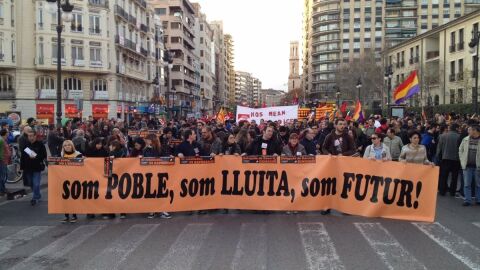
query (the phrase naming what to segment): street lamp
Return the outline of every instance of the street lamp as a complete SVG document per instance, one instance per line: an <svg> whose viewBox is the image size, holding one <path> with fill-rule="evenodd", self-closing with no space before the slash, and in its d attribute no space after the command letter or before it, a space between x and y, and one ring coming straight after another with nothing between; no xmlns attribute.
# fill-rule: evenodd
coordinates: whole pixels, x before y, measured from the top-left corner
<svg viewBox="0 0 480 270"><path fill-rule="evenodd" d="M387 105L391 104L390 103L391 87L391 80L393 76L392 65L390 65L386 68L384 76L385 80L388 80L387 85Z"/></svg>
<svg viewBox="0 0 480 270"><path fill-rule="evenodd" d="M475 86L472 90L472 100L475 114L479 114L478 107L478 81L479 73L478 75L479 51L479 46L480 32L478 31L472 31L472 38L468 45L469 45L471 54L474 55L474 70L475 82Z"/></svg>
<svg viewBox="0 0 480 270"><path fill-rule="evenodd" d="M356 87L358 91L358 101L360 101L360 93L362 86L362 82L360 77L359 77L357 82Z"/></svg>
<svg viewBox="0 0 480 270"><path fill-rule="evenodd" d="M335 94L336 95L336 99L337 109L339 108L340 104L340 99L341 93L339 89L337 88L339 87L335 87L336 91L337 90Z"/></svg>
<svg viewBox="0 0 480 270"><path fill-rule="evenodd" d="M61 77L61 62L62 56L61 37L62 29L63 31L62 21L67 22L72 21L73 17L72 13L74 6L69 3L69 0L65 0L65 1L62 5L60 0L46 0L48 4L49 8L52 12L57 12L57 24L56 28L57 32L57 84L56 95L57 107L56 118L57 126L60 127L62 126L62 97L61 84L62 86Z"/></svg>

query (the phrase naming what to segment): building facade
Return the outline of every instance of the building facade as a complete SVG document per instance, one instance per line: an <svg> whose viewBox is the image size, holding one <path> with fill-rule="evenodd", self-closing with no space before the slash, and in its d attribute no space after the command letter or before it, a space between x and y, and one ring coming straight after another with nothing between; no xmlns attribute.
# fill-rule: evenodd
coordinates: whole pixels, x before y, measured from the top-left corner
<svg viewBox="0 0 480 270"><path fill-rule="evenodd" d="M299 66L299 43L298 41L294 41L290 43L290 49L289 68L288 89L288 91L292 91L298 89L300 89L301 85L301 82Z"/></svg>
<svg viewBox="0 0 480 270"><path fill-rule="evenodd" d="M394 46L419 34L421 34L478 9L480 6L480 1L462 0L443 1L435 0L389 0L385 2L385 41L387 49Z"/></svg>
<svg viewBox="0 0 480 270"><path fill-rule="evenodd" d="M229 95L229 87L228 83L229 79L227 74L226 55L225 42L224 38L223 23L222 21L214 21L210 22L213 32L213 43L214 49L215 67L214 71L215 75L215 94L214 99L215 107L214 105L215 111L218 111L220 107L224 107L228 105Z"/></svg>
<svg viewBox="0 0 480 270"><path fill-rule="evenodd" d="M74 6L72 22L65 22L61 40L61 55L57 55L57 16L56 9L51 9L45 1L33 1L33 5L27 1L4 1L3 4L11 3L10 12L4 13L9 16L10 32L0 27L0 36L8 37L11 45L3 49L9 57L8 63L0 61L0 79L8 90L1 94L0 107L2 111L14 110L22 112L22 118L32 117L47 119L52 125L56 106L56 95L57 81L56 77L57 61L61 61L62 69L61 85L63 117L80 117L93 116L99 118L116 117L125 118L124 114L130 106L147 107L151 97L158 89L163 77L161 71L163 62L158 60L157 53L161 53L161 28L145 1L109 1L97 0L79 1L69 1ZM23 20L14 20L16 16ZM152 83L156 77L157 84Z"/></svg>
<svg viewBox="0 0 480 270"><path fill-rule="evenodd" d="M475 11L401 43L389 49L387 57L387 65L391 65L393 72L391 93L412 71L417 70L422 91L406 102L414 106L464 103L472 103L472 90L475 85L475 80L473 72L473 56L469 51L468 44L472 37L472 31L479 31L480 11ZM390 100L393 102L393 93Z"/></svg>
<svg viewBox="0 0 480 270"><path fill-rule="evenodd" d="M283 106L282 101L285 96L285 92L280 90L270 89L262 89L260 92L260 104L263 106L269 106L267 107L276 106Z"/></svg>
<svg viewBox="0 0 480 270"><path fill-rule="evenodd" d="M254 107L258 107L260 104L260 91L262 86L262 82L257 78L253 77L249 72L235 71L235 104L240 105Z"/></svg>
<svg viewBox="0 0 480 270"><path fill-rule="evenodd" d="M234 63L234 44L232 36L227 33L224 37L225 57L226 75L228 79L228 87L227 92L229 96L229 107L234 108L237 99L236 92L236 77Z"/></svg>

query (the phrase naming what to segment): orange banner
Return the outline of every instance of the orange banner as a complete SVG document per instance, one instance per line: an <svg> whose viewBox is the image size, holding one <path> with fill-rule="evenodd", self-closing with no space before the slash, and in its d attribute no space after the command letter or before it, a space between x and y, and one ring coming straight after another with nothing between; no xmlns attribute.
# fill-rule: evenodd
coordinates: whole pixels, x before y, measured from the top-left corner
<svg viewBox="0 0 480 270"><path fill-rule="evenodd" d="M350 214L371 217L377 217L433 222L435 215L438 167L392 162L381 162L349 157L330 157L326 156L306 157L252 157L218 156L214 158L175 159L171 158L163 159L128 158L111 160L90 158L78 161L58 161L48 166L48 213L144 213L165 211L169 212L211 209L234 209L308 211L331 209Z"/></svg>

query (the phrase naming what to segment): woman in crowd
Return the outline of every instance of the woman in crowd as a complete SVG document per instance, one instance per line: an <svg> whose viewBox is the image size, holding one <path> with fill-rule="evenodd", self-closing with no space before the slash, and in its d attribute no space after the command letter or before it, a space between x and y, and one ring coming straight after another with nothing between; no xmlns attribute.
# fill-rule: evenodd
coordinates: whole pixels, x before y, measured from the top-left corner
<svg viewBox="0 0 480 270"><path fill-rule="evenodd" d="M241 153L245 153L249 142L248 139L248 130L245 128L241 128L236 136L236 142L239 146L241 150Z"/></svg>
<svg viewBox="0 0 480 270"><path fill-rule="evenodd" d="M62 146L61 157L67 159L81 158L84 156L78 151L76 151L75 147L72 141L70 140L65 140ZM72 214L72 218L70 220L70 215L66 213L65 217L62 221L62 223L66 223L68 222L72 223L76 223L77 219L77 215L76 214Z"/></svg>
<svg viewBox="0 0 480 270"><path fill-rule="evenodd" d="M129 157L138 157L143 156L143 152L145 147L145 140L142 138L136 138L134 141L132 151L131 149Z"/></svg>
<svg viewBox="0 0 480 270"><path fill-rule="evenodd" d="M143 151L143 157L161 157L163 156L160 142L158 138L155 134L149 134L145 139L145 147ZM166 219L170 219L171 215L167 212L161 212L160 214L160 218ZM147 218L152 219L156 216L154 212L148 214Z"/></svg>
<svg viewBox="0 0 480 270"><path fill-rule="evenodd" d="M388 147L384 144L383 143L381 139L381 134L377 133L374 133L371 137L372 144L368 146L367 147L364 153L363 157L366 159L387 161L392 160L390 152Z"/></svg>
<svg viewBox="0 0 480 270"><path fill-rule="evenodd" d="M234 135L232 134L228 134L223 140L221 153L218 154L221 155L236 155L236 156L241 154L241 149L239 145L235 140L236 140Z"/></svg>
<svg viewBox="0 0 480 270"><path fill-rule="evenodd" d="M399 159L400 162L431 165L430 161L428 160L425 146L420 144L421 136L419 130L411 130L408 135L410 143L404 146L403 147Z"/></svg>
<svg viewBox="0 0 480 270"><path fill-rule="evenodd" d="M299 144L299 138L298 134L294 133L291 133L289 137L288 144L283 147L282 151L282 155L287 156L298 156L307 155L306 152L305 148L303 145Z"/></svg>

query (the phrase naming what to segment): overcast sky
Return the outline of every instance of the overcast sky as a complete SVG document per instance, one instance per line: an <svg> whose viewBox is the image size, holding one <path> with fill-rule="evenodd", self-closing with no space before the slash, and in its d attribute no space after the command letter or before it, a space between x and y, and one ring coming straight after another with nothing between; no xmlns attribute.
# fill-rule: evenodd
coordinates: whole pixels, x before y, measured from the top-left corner
<svg viewBox="0 0 480 270"><path fill-rule="evenodd" d="M207 21L222 20L224 24L224 32L232 35L235 46L235 70L249 72L262 81L262 88L272 88L286 91L289 71L289 51L290 41L298 40L301 46L303 1L299 0L191 0L191 2L197 2L201 4L202 10L207 16Z"/></svg>

